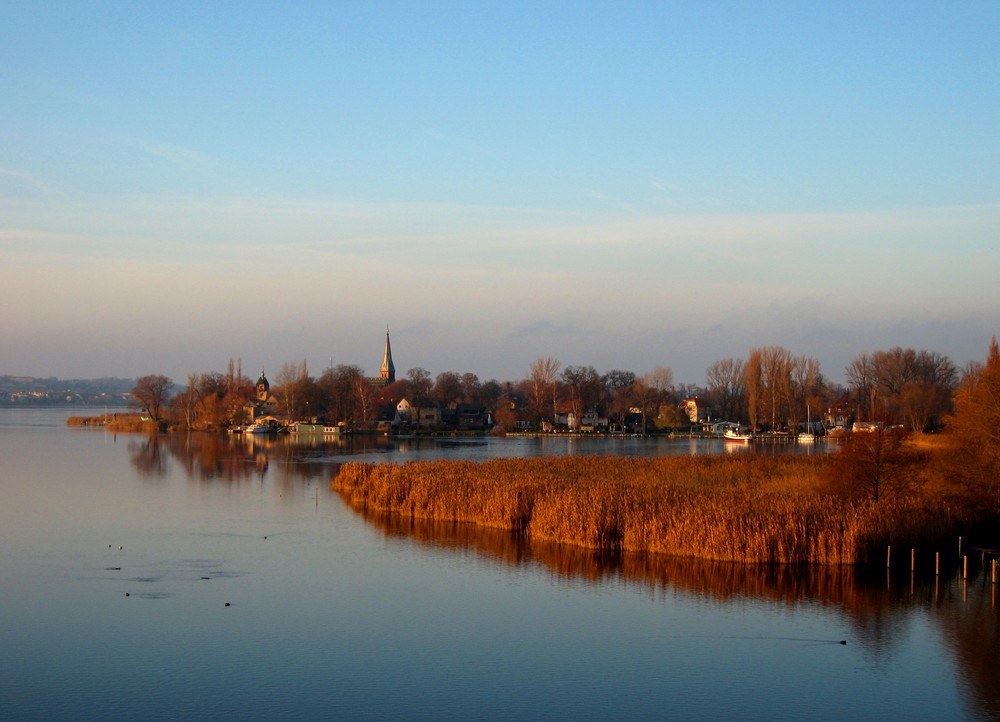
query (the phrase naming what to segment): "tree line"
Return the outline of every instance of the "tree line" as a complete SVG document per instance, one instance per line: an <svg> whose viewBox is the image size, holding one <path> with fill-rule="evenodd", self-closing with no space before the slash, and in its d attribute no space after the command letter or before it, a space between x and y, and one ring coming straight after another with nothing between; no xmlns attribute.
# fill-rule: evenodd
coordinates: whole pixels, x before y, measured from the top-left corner
<svg viewBox="0 0 1000 722"><path fill-rule="evenodd" d="M443 371L434 376L424 368L410 368L403 379L385 386L372 382L357 365L331 365L317 376L311 375L305 361L285 363L270 386L282 415L288 419L342 421L361 427L373 424L380 406L405 398L414 406L471 404L484 407L503 428L556 422L557 415L571 414L578 419L588 413L606 420L611 427L622 427L630 417L646 431L657 429L687 429L692 423L681 403L694 398L712 419L746 423L763 429L782 430L799 428L807 419L815 423L836 405L846 405L857 421L876 421L917 431L936 429L951 410L956 390L976 369L971 366L961 374L949 358L931 351L898 348L857 355L845 369L846 387L826 380L818 359L794 354L782 346L752 348L746 357L717 360L706 369L706 385L676 384L669 366L658 366L642 375L616 368L600 374L592 365L563 365L553 357L535 359L522 380L482 380L473 372ZM213 429L243 422L244 406L255 397L254 382L241 371L240 363L230 360L226 372L191 373L182 386L163 375L141 377L131 392L136 404L154 420L189 429Z"/></svg>

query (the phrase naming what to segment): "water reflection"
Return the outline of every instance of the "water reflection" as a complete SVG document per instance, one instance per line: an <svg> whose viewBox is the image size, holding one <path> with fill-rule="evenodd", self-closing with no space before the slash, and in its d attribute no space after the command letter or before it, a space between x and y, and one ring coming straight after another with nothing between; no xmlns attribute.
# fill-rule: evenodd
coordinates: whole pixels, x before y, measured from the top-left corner
<svg viewBox="0 0 1000 722"><path fill-rule="evenodd" d="M967 584L963 584L961 604L938 604L934 606L933 618L941 625L945 644L952 649L959 669L964 673L960 678L966 692L965 697L973 701L977 714L993 719L1000 719L1000 633L998 629L998 586L991 583L986 574L981 574Z"/></svg>
<svg viewBox="0 0 1000 722"><path fill-rule="evenodd" d="M930 574L887 576L884 569L872 575L855 568L825 567L760 567L641 555L606 558L578 548L530 542L505 532L463 524L432 522L354 509L359 519L380 533L460 556L473 554L500 565L541 567L555 578L580 581L600 587L622 583L667 598L677 594L723 606L764 603L791 610L810 607L844 620L841 633L852 648L861 648L875 670L888 670L902 662L910 635L922 634L939 637L966 690L969 717L1000 718L1000 630L998 626L997 591L980 570L966 583L952 574L939 579ZM129 441L129 460L144 477L164 478L175 468L200 483L276 483L287 499L316 481L322 482L307 493L326 493L325 484L344 460L399 461L439 458L483 459L504 456L611 453L638 455L725 453L726 445L697 439L664 440L514 439L401 439L386 437L352 437L348 438L194 434L176 434L133 438ZM796 446L741 450L732 453L782 453ZM839 644L839 637L822 641Z"/></svg>
<svg viewBox="0 0 1000 722"><path fill-rule="evenodd" d="M981 568L971 580L962 580L958 571L941 578L930 575L868 573L856 567L821 567L756 566L649 555L623 555L612 559L584 549L555 544L533 542L511 534L468 524L424 520L354 507L367 524L389 537L406 537L420 544L464 554L471 552L500 563L518 566L539 564L555 576L601 584L620 582L643 587L665 595L678 592L723 603L765 601L792 609L805 605L819 605L846 619L853 634L844 642L861 645L877 670L899 662L897 648L911 632L912 620L917 609L925 614L953 654L959 675L968 689L972 717L1000 718L1000 625L998 621L997 590L986 571ZM808 641L840 643L839 639Z"/></svg>
<svg viewBox="0 0 1000 722"><path fill-rule="evenodd" d="M692 438L585 437L568 435L534 437L423 437L356 436L176 433L146 437L130 437L129 447L133 465L145 476L162 476L168 473L168 457L176 460L191 478L236 481L262 476L272 461L297 465L297 475L307 478L313 473L322 474L348 460L395 462L444 459L483 460L501 457L526 457L576 455L656 456L734 453L749 454L826 453L826 445L762 444L752 446L727 444L718 439Z"/></svg>

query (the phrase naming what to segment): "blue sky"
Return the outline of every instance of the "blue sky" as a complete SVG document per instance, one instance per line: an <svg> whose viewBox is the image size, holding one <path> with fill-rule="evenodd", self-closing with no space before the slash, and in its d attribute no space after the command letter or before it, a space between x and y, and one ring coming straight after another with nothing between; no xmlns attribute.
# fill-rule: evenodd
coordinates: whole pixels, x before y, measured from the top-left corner
<svg viewBox="0 0 1000 722"><path fill-rule="evenodd" d="M0 2L0 373L63 377L171 375L223 369L232 356L250 373L305 359L316 374L332 360L377 372L386 325L390 326L397 369L473 372L483 378L518 379L537 357L638 373L669 365L679 382L702 383L707 365L770 344L818 359L832 380L857 353L902 346L947 353L959 366L984 357L1000 323L1000 2L462 3L36 3Z"/></svg>

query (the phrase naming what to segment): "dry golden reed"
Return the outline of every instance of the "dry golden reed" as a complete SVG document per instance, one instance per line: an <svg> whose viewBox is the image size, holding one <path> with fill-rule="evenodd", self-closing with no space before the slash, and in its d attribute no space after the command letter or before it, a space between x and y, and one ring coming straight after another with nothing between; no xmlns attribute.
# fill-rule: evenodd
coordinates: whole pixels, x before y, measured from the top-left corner
<svg viewBox="0 0 1000 722"><path fill-rule="evenodd" d="M158 430L158 426L155 422L143 420L143 415L136 413L118 413L110 414L106 413L98 416L72 416L67 419L66 424L72 427L104 427L107 431L118 432L154 433Z"/></svg>
<svg viewBox="0 0 1000 722"><path fill-rule="evenodd" d="M813 564L855 564L891 544L902 548L931 546L950 533L953 515L943 501L915 496L880 500L846 499L827 492L823 475L824 461L805 457L743 455L739 456L636 458L606 456L411 462L400 464L344 463L331 485L358 508L397 512L419 518L471 523L524 534L534 540L572 544L605 552L646 552L750 563Z"/></svg>

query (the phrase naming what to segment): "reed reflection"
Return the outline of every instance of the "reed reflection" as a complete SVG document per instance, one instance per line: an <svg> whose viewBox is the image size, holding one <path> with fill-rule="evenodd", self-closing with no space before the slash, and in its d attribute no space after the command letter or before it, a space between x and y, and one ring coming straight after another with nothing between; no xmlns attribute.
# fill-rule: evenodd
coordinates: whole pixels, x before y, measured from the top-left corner
<svg viewBox="0 0 1000 722"><path fill-rule="evenodd" d="M897 662L897 646L910 632L910 621L915 611L923 610L952 650L975 716L1000 717L1000 628L996 591L984 569L966 584L953 568L940 579L931 573L873 574L858 566L829 566L749 565L653 555L624 554L610 557L583 548L532 541L515 534L465 523L424 520L352 504L347 494L340 497L369 525L389 537L406 537L417 543L462 554L472 552L485 559L516 566L537 564L559 577L595 583L619 581L656 590L675 591L723 602L762 600L791 608L806 604L819 604L845 617L854 633L846 642L860 645L878 668Z"/></svg>
<svg viewBox="0 0 1000 722"><path fill-rule="evenodd" d="M948 591L951 603L937 603L932 607L934 620L940 624L946 644L953 649L958 668L963 672L961 682L966 691L965 698L970 700L976 717L987 719L1000 719L1000 627L998 623L998 589L987 573L980 573L959 588L950 584Z"/></svg>

